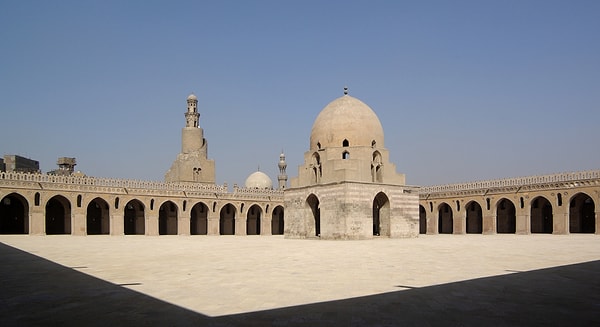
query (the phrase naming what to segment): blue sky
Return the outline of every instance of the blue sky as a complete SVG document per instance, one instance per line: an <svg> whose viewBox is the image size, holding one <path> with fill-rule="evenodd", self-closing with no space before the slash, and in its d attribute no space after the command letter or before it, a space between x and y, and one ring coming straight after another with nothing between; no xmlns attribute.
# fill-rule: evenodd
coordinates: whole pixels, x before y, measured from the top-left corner
<svg viewBox="0 0 600 327"><path fill-rule="evenodd" d="M276 182L278 155L284 149L288 162L288 175L295 176L308 148L311 126L319 111L349 87L351 95L363 100L378 114L385 131L385 144L398 171L406 174L409 185L429 185L600 168L600 18L600 1L171 1L4 1L0 5L0 154L17 154L39 160L43 171L54 170L57 157L76 156L78 168L90 176L161 180L180 150L181 129L185 124L186 96L193 91L199 98L200 124L209 143L209 157L217 162L217 183L241 184L258 166Z"/></svg>

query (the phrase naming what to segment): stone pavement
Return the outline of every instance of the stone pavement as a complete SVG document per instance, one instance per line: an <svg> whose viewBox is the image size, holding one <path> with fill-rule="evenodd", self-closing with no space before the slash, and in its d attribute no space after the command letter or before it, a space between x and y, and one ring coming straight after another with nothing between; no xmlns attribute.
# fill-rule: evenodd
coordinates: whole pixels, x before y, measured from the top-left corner
<svg viewBox="0 0 600 327"><path fill-rule="evenodd" d="M0 326L50 325L105 326L110 324L137 326L237 326L241 325L280 326L300 325L307 326L463 326L600 325L600 235L423 235L415 239L382 239L354 241L287 240L280 236L54 236L1 235L0 240Z"/></svg>

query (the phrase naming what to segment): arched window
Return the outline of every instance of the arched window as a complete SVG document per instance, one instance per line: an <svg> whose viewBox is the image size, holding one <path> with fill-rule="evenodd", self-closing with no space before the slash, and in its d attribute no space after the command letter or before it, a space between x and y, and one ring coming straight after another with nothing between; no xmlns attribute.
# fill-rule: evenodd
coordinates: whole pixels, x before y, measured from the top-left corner
<svg viewBox="0 0 600 327"><path fill-rule="evenodd" d="M349 145L349 141L346 139L345 138L342 144L343 147L348 147Z"/></svg>
<svg viewBox="0 0 600 327"><path fill-rule="evenodd" d="M344 151L342 155L342 159L349 159L350 157L350 155L348 151Z"/></svg>
<svg viewBox="0 0 600 327"><path fill-rule="evenodd" d="M557 198L558 206L562 206L562 196L559 192L557 195Z"/></svg>
<svg viewBox="0 0 600 327"><path fill-rule="evenodd" d="M373 139L371 145L374 149L376 146L376 141L374 140Z"/></svg>

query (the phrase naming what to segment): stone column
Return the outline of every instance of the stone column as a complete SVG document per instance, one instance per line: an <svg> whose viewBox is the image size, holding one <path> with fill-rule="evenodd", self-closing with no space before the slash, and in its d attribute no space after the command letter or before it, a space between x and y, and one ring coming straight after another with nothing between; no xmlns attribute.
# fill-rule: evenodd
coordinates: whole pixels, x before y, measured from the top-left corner
<svg viewBox="0 0 600 327"><path fill-rule="evenodd" d="M235 225L235 235L247 235L246 230L246 224L247 218L240 213L240 215L236 217L235 217L234 221Z"/></svg>
<svg viewBox="0 0 600 327"><path fill-rule="evenodd" d="M260 235L272 235L272 215L270 214L266 214L261 215L260 230Z"/></svg>
<svg viewBox="0 0 600 327"><path fill-rule="evenodd" d="M563 205L555 207L555 212L553 212L553 234L569 234L569 205Z"/></svg>
<svg viewBox="0 0 600 327"><path fill-rule="evenodd" d="M86 217L87 212L86 208L78 207L75 206L72 210L71 217L71 235L83 236L86 235L87 220Z"/></svg>
<svg viewBox="0 0 600 327"><path fill-rule="evenodd" d="M437 209L433 210L433 212L429 212L426 208L427 231L427 234L433 235L438 234L438 225L439 221L438 216L439 214Z"/></svg>
<svg viewBox="0 0 600 327"><path fill-rule="evenodd" d="M518 234L525 235L530 234L530 217L524 209L517 209L516 216L516 234Z"/></svg>
<svg viewBox="0 0 600 327"><path fill-rule="evenodd" d="M159 234L159 218L158 214L156 210L152 210L147 213L145 219L146 219L145 230L145 235L150 236L158 236Z"/></svg>
<svg viewBox="0 0 600 327"><path fill-rule="evenodd" d="M29 231L29 235L45 235L45 206L39 205L41 206L31 206L30 212Z"/></svg>
<svg viewBox="0 0 600 327"><path fill-rule="evenodd" d="M454 224L453 229L453 233L456 234L466 234L466 210L458 211L453 223Z"/></svg>
<svg viewBox="0 0 600 327"><path fill-rule="evenodd" d="M594 214L596 217L596 235L600 235L600 211L596 211ZM596 210L598 210L597 208Z"/></svg>
<svg viewBox="0 0 600 327"><path fill-rule="evenodd" d="M219 215L216 213L212 212L212 210L209 210L207 216L207 235L218 235L220 234L219 227L219 223L220 223L219 219Z"/></svg>
<svg viewBox="0 0 600 327"><path fill-rule="evenodd" d="M496 218L491 211L492 210L485 210L483 214L482 221L482 233L485 235L496 234Z"/></svg>
<svg viewBox="0 0 600 327"><path fill-rule="evenodd" d="M124 211L121 207L121 209L114 209L110 210L110 235L120 235L118 236L124 235Z"/></svg>
<svg viewBox="0 0 600 327"><path fill-rule="evenodd" d="M177 226L178 229L177 234L180 235L190 235L191 221L191 214L189 210L186 212L179 210L177 217L178 221Z"/></svg>

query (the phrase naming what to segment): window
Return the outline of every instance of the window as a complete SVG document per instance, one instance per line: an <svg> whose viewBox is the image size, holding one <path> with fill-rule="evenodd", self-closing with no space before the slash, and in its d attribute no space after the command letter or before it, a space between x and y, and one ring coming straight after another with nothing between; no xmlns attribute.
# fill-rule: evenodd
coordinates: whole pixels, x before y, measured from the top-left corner
<svg viewBox="0 0 600 327"><path fill-rule="evenodd" d="M342 155L342 159L349 159L350 157L349 152L345 151L344 151Z"/></svg>
<svg viewBox="0 0 600 327"><path fill-rule="evenodd" d="M346 139L345 138L342 144L343 147L348 147L349 145L349 141Z"/></svg>

